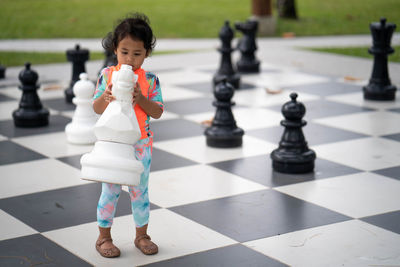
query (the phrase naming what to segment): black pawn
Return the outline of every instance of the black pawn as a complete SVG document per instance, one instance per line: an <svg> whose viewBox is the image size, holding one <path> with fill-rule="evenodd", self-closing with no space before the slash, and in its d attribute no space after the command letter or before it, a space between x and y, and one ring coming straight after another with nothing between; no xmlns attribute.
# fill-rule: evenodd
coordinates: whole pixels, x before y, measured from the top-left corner
<svg viewBox="0 0 400 267"><path fill-rule="evenodd" d="M217 50L221 53L221 63L219 68L213 79L213 83L214 87L225 78L226 78L228 82L232 84L234 88L238 89L240 85L240 75L236 73L233 67L231 59L231 55L234 50L231 46L231 42L234 37L234 33L232 29L229 25L229 21L225 21L224 25L221 29L219 35L222 45L223 46Z"/></svg>
<svg viewBox="0 0 400 267"><path fill-rule="evenodd" d="M242 73L258 73L260 70L260 61L255 58L255 52L257 49L256 41L255 40L258 27L258 22L255 20L248 20L245 22L239 23L235 23L235 28L243 33L243 37L239 40L238 47L241 53L241 57L237 63L237 70Z"/></svg>
<svg viewBox="0 0 400 267"><path fill-rule="evenodd" d="M281 120L281 125L285 127L284 131L278 148L274 150L271 154L273 169L276 171L284 173L303 173L312 172L314 168L314 163L316 156L315 152L309 149L301 128L306 125L306 121L302 120L306 111L305 107L302 103L295 101L298 95L295 93L290 94L291 100L283 105L282 110L285 120Z"/></svg>
<svg viewBox="0 0 400 267"><path fill-rule="evenodd" d="M21 81L21 85L19 87L22 91L22 96L19 104L19 108L12 113L13 118L15 126L20 127L37 127L44 126L48 125L49 121L49 111L43 107L37 93L37 89L40 87L37 85L38 77L38 73L31 69L31 63L25 63L25 69L19 73L19 80Z"/></svg>
<svg viewBox="0 0 400 267"><path fill-rule="evenodd" d="M373 46L367 51L374 56L373 71L368 85L363 87L364 98L370 100L381 100L386 101L395 99L395 91L398 89L393 85L391 85L388 69L388 55L393 53L394 49L390 45L392 35L396 27L396 25L392 23L386 23L386 19L382 18L380 22L371 23L370 28L373 40Z"/></svg>
<svg viewBox="0 0 400 267"><path fill-rule="evenodd" d="M72 62L72 78L69 86L65 91L66 102L71 103L74 96L73 89L74 84L79 80L79 75L84 72L86 72L85 66L85 62L89 60L89 50L85 49L81 49L79 44L75 45L75 49L71 49L67 50L66 55L68 61Z"/></svg>
<svg viewBox="0 0 400 267"><path fill-rule="evenodd" d="M216 108L216 112L211 126L206 129L205 132L207 145L211 147L224 148L238 147L242 145L242 136L244 135L244 131L240 128L237 127L231 108L234 104L231 100L234 93L234 89L232 85L227 82L226 78L219 83L215 86L214 91L214 95L217 100L212 103Z"/></svg>

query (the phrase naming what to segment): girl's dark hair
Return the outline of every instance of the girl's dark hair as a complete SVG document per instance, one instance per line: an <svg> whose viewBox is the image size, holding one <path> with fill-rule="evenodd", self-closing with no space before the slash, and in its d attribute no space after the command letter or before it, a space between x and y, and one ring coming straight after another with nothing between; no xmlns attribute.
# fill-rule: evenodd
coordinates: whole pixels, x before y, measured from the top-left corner
<svg viewBox="0 0 400 267"><path fill-rule="evenodd" d="M113 32L110 32L103 38L102 43L103 48L110 52L114 52L118 46L119 42L127 36L129 36L134 40L138 40L143 41L144 47L149 55L150 55L155 46L156 39L149 24L150 24L148 17L146 15L139 13L134 13L129 15L124 19L118 21L118 23Z"/></svg>

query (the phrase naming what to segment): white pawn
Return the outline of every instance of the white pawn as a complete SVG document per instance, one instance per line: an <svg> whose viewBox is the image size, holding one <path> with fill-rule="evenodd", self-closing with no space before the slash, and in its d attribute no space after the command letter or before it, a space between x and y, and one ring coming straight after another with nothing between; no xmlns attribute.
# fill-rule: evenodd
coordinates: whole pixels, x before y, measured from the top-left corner
<svg viewBox="0 0 400 267"><path fill-rule="evenodd" d="M134 86L137 81L137 77L134 73L131 66L122 64L120 70L112 72L112 80L113 86L112 93L117 99L109 103L106 109L101 116L95 126L95 134L98 140L95 144L94 149L81 157L81 175L82 179L124 185L139 185L141 174L144 169L143 164L136 159L134 145L141 137L141 131L132 104L132 94Z"/></svg>
<svg viewBox="0 0 400 267"><path fill-rule="evenodd" d="M76 96L72 100L76 107L71 123L67 124L65 130L68 142L74 144L91 144L95 143L96 139L94 132L94 127L98 117L93 110L92 105L92 99L95 88L94 84L88 79L88 75L85 73L81 73L79 77L81 79L77 81L73 87L73 92Z"/></svg>

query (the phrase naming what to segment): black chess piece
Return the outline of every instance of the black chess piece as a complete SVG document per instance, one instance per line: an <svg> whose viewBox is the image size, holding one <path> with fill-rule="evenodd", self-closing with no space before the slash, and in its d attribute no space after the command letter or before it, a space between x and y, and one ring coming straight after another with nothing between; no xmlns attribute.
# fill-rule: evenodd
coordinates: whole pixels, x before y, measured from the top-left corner
<svg viewBox="0 0 400 267"><path fill-rule="evenodd" d="M213 81L213 85L214 87L225 78L226 78L228 82L234 86L237 90L240 86L240 75L234 70L231 59L231 55L234 50L231 46L231 42L234 37L234 33L232 29L229 25L229 21L225 21L224 25L221 29L219 33L219 37L221 41L222 45L218 50L221 54L221 61L220 66L217 72L214 76Z"/></svg>
<svg viewBox="0 0 400 267"><path fill-rule="evenodd" d="M74 96L73 89L74 84L79 80L79 75L84 72L86 72L85 66L85 62L89 60L89 50L85 49L81 49L79 44L75 45L75 49L71 49L67 50L66 55L68 61L72 62L72 78L69 86L65 91L66 102L68 103L72 103L72 100Z"/></svg>
<svg viewBox="0 0 400 267"><path fill-rule="evenodd" d="M0 79L4 79L5 77L5 75L6 67L2 65L0 65Z"/></svg>
<svg viewBox="0 0 400 267"><path fill-rule="evenodd" d="M315 152L307 147L308 146L302 131L302 127L306 126L306 121L302 120L306 111L305 106L301 103L296 101L297 93L290 94L291 100L283 105L282 110L285 120L281 120L281 125L285 127L280 143L278 148L274 150L271 154L273 169L276 171L284 173L303 173L312 172L314 168L314 163L316 156Z"/></svg>
<svg viewBox="0 0 400 267"><path fill-rule="evenodd" d="M394 85L391 85L388 69L388 55L393 53L394 49L390 45L392 35L396 27L396 25L392 23L386 23L386 18L381 18L380 22L371 23L370 28L373 40L373 46L367 51L374 56L373 71L368 85L363 87L364 98L370 100L390 101L395 99L395 93L397 89Z"/></svg>
<svg viewBox="0 0 400 267"><path fill-rule="evenodd" d="M109 66L114 66L118 64L117 57L114 52L106 50L104 52L105 56L105 60L102 68L99 73L100 74L102 70L103 69Z"/></svg>
<svg viewBox="0 0 400 267"><path fill-rule="evenodd" d="M37 93L37 89L40 87L37 85L38 77L38 73L31 69L31 64L26 62L25 69L19 73L19 80L21 81L21 85L19 87L22 91L22 96L19 104L19 108L12 113L13 118L15 126L20 127L37 127L44 126L48 125L49 121L49 111L43 107Z"/></svg>
<svg viewBox="0 0 400 267"><path fill-rule="evenodd" d="M214 89L214 95L217 100L212 103L216 108L216 112L213 120L212 125L205 130L206 140L207 145L211 147L223 148L227 148L238 147L242 145L242 136L244 135L244 131L240 128L237 127L231 108L234 104L231 100L234 94L234 89L232 85L228 83L225 77L221 82L216 85Z"/></svg>
<svg viewBox="0 0 400 267"><path fill-rule="evenodd" d="M248 20L245 22L241 22L235 23L235 28L243 33L243 37L239 41L238 48L241 53L241 57L237 63L237 70L241 73L258 73L260 70L260 62L255 56L255 52L257 49L256 40L256 35L258 27L258 21L254 20Z"/></svg>

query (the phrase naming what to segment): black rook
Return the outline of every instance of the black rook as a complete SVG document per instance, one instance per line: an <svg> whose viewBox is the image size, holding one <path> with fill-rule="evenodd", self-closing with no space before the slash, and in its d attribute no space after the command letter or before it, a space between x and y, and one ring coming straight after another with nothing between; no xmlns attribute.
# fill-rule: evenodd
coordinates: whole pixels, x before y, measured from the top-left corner
<svg viewBox="0 0 400 267"><path fill-rule="evenodd" d="M238 147L242 145L242 136L244 135L244 131L240 128L237 127L231 108L234 104L231 100L233 96L234 92L233 86L229 84L225 77L220 83L215 86L214 91L214 95L217 100L212 103L216 108L216 112L211 126L205 130L207 145L211 147L224 148Z"/></svg>
<svg viewBox="0 0 400 267"><path fill-rule="evenodd" d="M68 61L72 62L72 78L69 86L65 91L66 102L71 103L74 96L73 89L74 84L79 80L79 75L84 72L86 72L85 66L85 62L89 60L89 50L80 48L80 45L76 44L75 49L71 49L67 50L66 55Z"/></svg>
<svg viewBox="0 0 400 267"><path fill-rule="evenodd" d="M295 93L290 94L291 100L283 105L282 110L285 120L281 120L281 125L285 127L280 143L278 148L274 150L271 154L273 169L276 171L284 173L303 173L312 172L314 168L314 163L316 156L315 152L309 149L301 128L306 125L306 121L302 120L306 110L303 104L296 101L298 95Z"/></svg>
<svg viewBox="0 0 400 267"><path fill-rule="evenodd" d="M38 74L33 70L31 70L31 66L29 62L25 64L25 69L19 73L19 80L21 81L21 85L19 87L22 91L22 96L19 104L19 108L12 113L13 118L15 126L20 127L37 127L44 126L48 125L49 121L49 111L43 107L37 93L37 89L40 87L37 84L38 78Z"/></svg>
<svg viewBox="0 0 400 267"><path fill-rule="evenodd" d="M237 89L240 85L240 75L236 73L232 65L231 54L234 50L231 46L231 42L234 37L234 33L229 25L229 21L226 21L224 25L221 29L219 35L222 45L223 46L217 50L222 54L221 59L221 63L219 69L215 75L214 74L213 83L214 87L226 76L227 81L233 85Z"/></svg>
<svg viewBox="0 0 400 267"><path fill-rule="evenodd" d="M374 60L372 74L368 85L363 87L364 98L370 100L380 100L389 101L395 99L395 93L397 89L394 85L391 85L388 69L388 55L393 53L394 49L390 45L392 35L396 27L396 25L392 23L386 23L386 19L382 18L379 22L371 23L370 28L373 40L373 46L367 51L374 56Z"/></svg>

